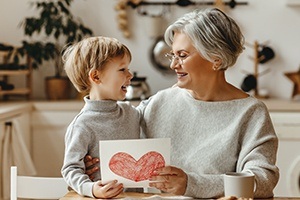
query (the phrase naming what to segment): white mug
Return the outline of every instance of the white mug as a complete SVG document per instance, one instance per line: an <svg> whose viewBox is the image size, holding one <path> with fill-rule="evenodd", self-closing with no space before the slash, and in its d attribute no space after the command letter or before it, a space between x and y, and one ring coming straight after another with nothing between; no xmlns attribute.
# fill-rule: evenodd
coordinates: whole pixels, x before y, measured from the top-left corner
<svg viewBox="0 0 300 200"><path fill-rule="evenodd" d="M224 190L225 196L234 196L238 198L252 198L252 200L254 196L255 184L255 178L254 174L245 172L229 172L225 174L224 175Z"/></svg>

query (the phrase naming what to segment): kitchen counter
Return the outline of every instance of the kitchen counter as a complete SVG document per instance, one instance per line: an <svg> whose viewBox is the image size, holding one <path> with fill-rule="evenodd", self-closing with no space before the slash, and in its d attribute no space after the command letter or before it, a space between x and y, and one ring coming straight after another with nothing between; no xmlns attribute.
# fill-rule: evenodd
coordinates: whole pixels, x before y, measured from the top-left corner
<svg viewBox="0 0 300 200"><path fill-rule="evenodd" d="M80 110L84 105L84 101L76 100L71 100L67 101L37 101L33 103L33 109L35 110L39 110L56 111L72 111L76 110L80 111Z"/></svg>
<svg viewBox="0 0 300 200"><path fill-rule="evenodd" d="M84 106L84 102L80 100L68 100L64 101L40 101L8 102L0 102L0 119L3 119L11 117L17 114L25 111L36 110L46 110L73 111L79 110ZM266 105L269 111L287 112L286 111L296 112L300 112L300 101L285 100L277 99L261 99ZM132 101L131 103L135 106L139 105L139 101Z"/></svg>
<svg viewBox="0 0 300 200"><path fill-rule="evenodd" d="M273 111L284 112L288 111L295 112L299 112L300 110L300 101L287 100L277 99L262 99L262 100L266 105L269 111Z"/></svg>
<svg viewBox="0 0 300 200"><path fill-rule="evenodd" d="M15 117L17 115L21 113L28 112L32 110L32 103L28 102L20 102L16 103L0 103L0 121L5 120L9 118Z"/></svg>
<svg viewBox="0 0 300 200"><path fill-rule="evenodd" d="M0 105L0 120L8 118L13 117L18 114L22 113L26 111L38 110L59 111L80 111L80 110L84 105L84 101L76 100L67 100L63 101L26 101L20 102L22 101L12 102L1 102ZM137 106L139 103L139 101L131 101L132 105Z"/></svg>
<svg viewBox="0 0 300 200"><path fill-rule="evenodd" d="M126 200L135 199L150 199L154 200L173 199L179 200L182 199L193 199L193 198L185 196L173 196L169 194L158 194L144 193L140 193L128 192L126 193L122 193L114 199L122 199ZM84 197L79 195L74 191L70 191L63 197L59 199L62 200L91 200L95 198ZM266 199L264 200L300 200L300 198L298 197L275 197ZM225 197L222 199L226 199ZM230 197L227 198L230 199Z"/></svg>

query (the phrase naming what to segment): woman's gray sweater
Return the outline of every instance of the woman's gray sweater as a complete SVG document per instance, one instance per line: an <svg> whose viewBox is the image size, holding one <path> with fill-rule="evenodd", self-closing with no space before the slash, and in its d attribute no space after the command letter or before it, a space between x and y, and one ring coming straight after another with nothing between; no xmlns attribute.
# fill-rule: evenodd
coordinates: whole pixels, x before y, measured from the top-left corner
<svg viewBox="0 0 300 200"><path fill-rule="evenodd" d="M273 196L273 190L278 181L279 175L279 171L275 164L278 142L267 108L262 102L251 96L247 98L227 101L213 102L200 101L193 98L187 90L176 87L164 90L159 92L148 100L142 102L138 108L142 113L143 117L142 127L147 138L171 138L171 165L178 167L185 171L188 176L188 183L185 195L200 198L215 198L223 196L223 174L227 172L234 172L249 171L255 174L256 185L255 198L265 198Z"/></svg>

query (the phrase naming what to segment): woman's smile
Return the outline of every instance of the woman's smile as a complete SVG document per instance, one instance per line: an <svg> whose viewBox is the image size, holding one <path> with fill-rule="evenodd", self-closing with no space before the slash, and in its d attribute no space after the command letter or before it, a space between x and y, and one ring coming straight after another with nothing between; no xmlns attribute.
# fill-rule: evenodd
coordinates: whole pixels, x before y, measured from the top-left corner
<svg viewBox="0 0 300 200"><path fill-rule="evenodd" d="M179 79L181 79L188 75L188 73L180 72L176 72L178 80Z"/></svg>

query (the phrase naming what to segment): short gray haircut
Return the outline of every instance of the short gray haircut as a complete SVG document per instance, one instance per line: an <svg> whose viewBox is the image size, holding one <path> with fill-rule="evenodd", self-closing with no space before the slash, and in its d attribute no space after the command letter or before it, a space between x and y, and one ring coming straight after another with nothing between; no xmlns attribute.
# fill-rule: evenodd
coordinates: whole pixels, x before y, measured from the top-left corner
<svg viewBox="0 0 300 200"><path fill-rule="evenodd" d="M225 70L229 67L234 65L239 55L244 49L244 37L239 27L235 21L220 10L216 8L211 8L207 9L201 10L196 10L186 14L180 18L172 24L167 28L164 36L166 43L170 46L172 46L175 32L185 33L192 41L194 46L201 55L210 62L214 62L214 58L220 59L221 65L216 69L221 70Z"/></svg>

